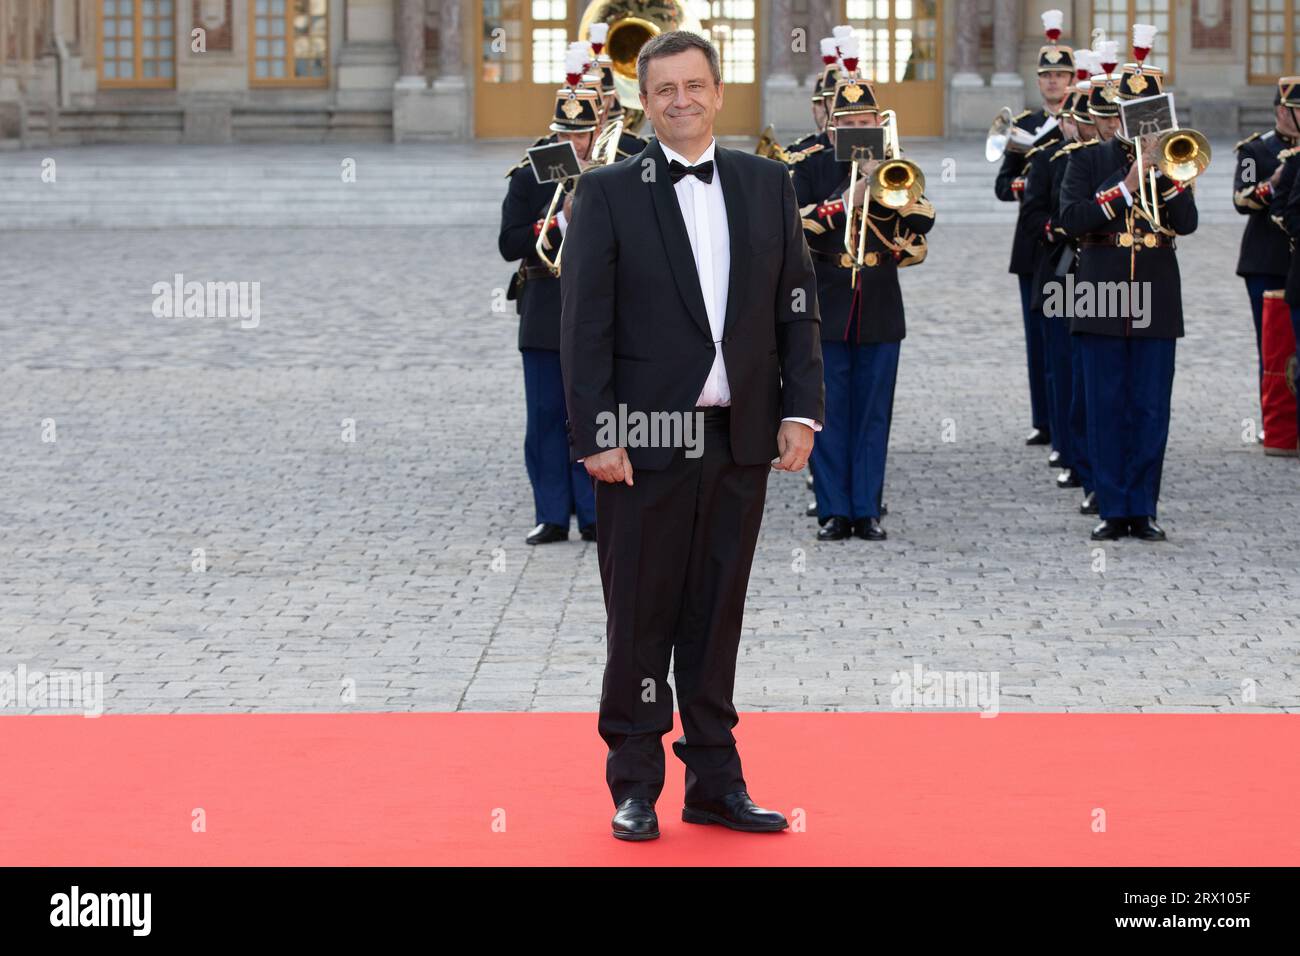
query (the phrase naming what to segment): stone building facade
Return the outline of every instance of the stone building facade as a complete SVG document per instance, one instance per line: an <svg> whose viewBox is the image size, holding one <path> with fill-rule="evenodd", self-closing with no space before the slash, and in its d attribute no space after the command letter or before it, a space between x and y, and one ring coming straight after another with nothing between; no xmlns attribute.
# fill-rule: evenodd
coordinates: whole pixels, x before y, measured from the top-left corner
<svg viewBox="0 0 1300 956"><path fill-rule="evenodd" d="M567 40L574 37L587 4L578 0L0 0L0 143L85 142L219 142L354 139L412 141L534 135L544 124ZM752 136L768 121L789 139L809 126L808 92L819 65L816 42L836 23L851 23L863 38L863 63L885 105L897 107L904 136L979 135L1000 107L1034 99L1034 56L1042 40L1039 14L1054 6L1066 12L1065 44L1085 45L1096 26L1124 42L1132 22L1154 22L1161 31L1152 60L1170 74L1183 121L1216 136L1268 123L1273 80L1280 74L1300 73L1300 0L684 0L687 14L720 46L727 92L723 133Z"/></svg>

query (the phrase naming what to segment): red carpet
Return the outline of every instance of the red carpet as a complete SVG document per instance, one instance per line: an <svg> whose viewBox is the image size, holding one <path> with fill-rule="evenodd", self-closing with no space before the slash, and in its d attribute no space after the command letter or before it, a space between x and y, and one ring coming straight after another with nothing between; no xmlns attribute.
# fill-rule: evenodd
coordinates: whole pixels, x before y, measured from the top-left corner
<svg viewBox="0 0 1300 956"><path fill-rule="evenodd" d="M1006 714L987 720L972 714L873 714L745 713L737 730L751 793L759 803L793 815L801 807L807 830L766 836L681 823L682 766L666 746L668 779L658 807L663 838L643 844L620 844L607 833L613 809L603 778L604 751L592 714L354 714L7 717L0 720L6 767L0 781L0 865L402 865L573 864L714 865L1295 865L1300 862L1300 822L1295 811L1300 783L1300 719L1285 715L1169 715ZM205 810L207 832L191 832L192 809ZM1094 807L1105 810L1106 833L1092 832ZM492 829L496 810L504 812L504 833Z"/></svg>

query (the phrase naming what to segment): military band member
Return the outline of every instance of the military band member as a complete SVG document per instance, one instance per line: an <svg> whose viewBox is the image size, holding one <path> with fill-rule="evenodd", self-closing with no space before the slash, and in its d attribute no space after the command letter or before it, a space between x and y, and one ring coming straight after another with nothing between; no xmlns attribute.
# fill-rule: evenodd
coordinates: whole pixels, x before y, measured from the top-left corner
<svg viewBox="0 0 1300 956"><path fill-rule="evenodd" d="M1288 268L1284 283L1285 299L1290 309L1290 316L1297 349L1297 363L1295 368L1300 369L1300 247L1297 239L1300 235L1300 188L1292 188L1291 184L1295 182L1297 169L1300 165L1300 147L1292 157L1286 160L1283 166L1284 171L1278 193L1272 204L1275 210L1279 204L1283 204L1283 215L1274 217L1275 221L1289 236ZM1297 401L1297 433L1300 434L1300 401Z"/></svg>
<svg viewBox="0 0 1300 956"><path fill-rule="evenodd" d="M865 540L883 540L888 536L880 524L882 493L900 347L905 331L903 302L897 272L901 260L916 255L934 221L934 208L922 195L900 209L871 200L868 209L866 253L854 287L852 257L846 250L846 216L855 215L854 248L861 223L861 208L868 181L880 160L864 164L854 196L847 195L852 165L835 160L833 145L838 128L880 125L881 117L871 84L853 75L856 57L848 56L845 72L836 86L828 131L831 148L807 157L790 168L817 277L827 410L824 425L813 450L817 512L822 525L818 540L841 540L852 535Z"/></svg>
<svg viewBox="0 0 1300 956"><path fill-rule="evenodd" d="M526 539L528 544L545 544L569 539L571 514L576 514L582 540L594 541L596 517L593 484L583 464L570 463L560 352L561 283L537 253L536 243L544 230L551 260L561 243L571 210L571 189L553 219L543 223L556 189L555 183L538 183L527 158L508 172L510 183L502 209L499 249L505 261L521 260L520 268L511 280L508 298L514 298L520 319L518 341L523 363L526 407L525 464L533 492L536 526ZM581 161L587 161L599 126L599 92L586 85L574 89L566 86L557 92L551 136L538 142L571 141Z"/></svg>
<svg viewBox="0 0 1300 956"><path fill-rule="evenodd" d="M1048 445L1051 439L1046 390L1045 349L1042 326L1031 318L1031 292L1034 267L1034 244L1036 237L1030 234L1023 221L1023 217L1018 216L1014 234L1009 271L1018 277L1026 346L1027 368L1030 392L1032 429L1026 440L1027 445ZM1056 117L1069 90L1074 71L1073 61L1068 52L1053 41L1040 49L1037 70L1039 90L1043 101L1043 107L1023 111L1014 118L1015 126L1025 135L1031 135ZM999 200L1010 202L1021 201L1024 185L1025 153L1008 147L995 182L995 192Z"/></svg>
<svg viewBox="0 0 1300 956"><path fill-rule="evenodd" d="M1079 483L1073 471L1074 458L1070 442L1069 419L1070 386L1069 331L1067 322L1060 316L1054 318L1043 314L1044 286L1053 276L1061 251L1057 235L1049 224L1052 216L1052 161L1064 147L1076 141L1076 130L1070 108L1074 95L1072 91L1066 95L1058 115L1060 137L1047 137L1047 141L1027 151L1020 219L1027 233L1033 237L1033 256L1034 270L1031 283L1030 306L1031 324L1042 330L1044 350L1045 394L1048 422L1054 454L1048 462L1063 468L1057 483L1063 487L1075 487ZM1061 47L1063 53L1070 54L1069 48Z"/></svg>
<svg viewBox="0 0 1300 956"><path fill-rule="evenodd" d="M1089 55L1083 73L1084 77L1076 90L1074 107L1072 111L1078 143L1062 148L1052 159L1051 231L1067 249L1058 261L1057 280L1064 281L1077 270L1077 241L1066 234L1060 223L1060 193L1073 151L1098 144L1102 141L1089 107L1090 76L1098 66L1096 57ZM1070 357L1069 441L1073 463L1073 474L1085 494L1079 509L1085 515L1097 514L1097 508L1090 461L1088 455L1086 397L1082 364L1082 348L1077 336L1068 333Z"/></svg>
<svg viewBox="0 0 1300 956"><path fill-rule="evenodd" d="M1278 155L1295 146L1300 135L1295 107L1300 106L1300 77L1282 77L1274 98L1275 127L1265 132L1257 133L1236 144L1236 165L1233 190L1234 207L1248 218L1242 239L1236 272L1245 282L1252 312L1257 349L1259 386L1262 394L1263 372L1262 337L1263 296L1265 291L1284 288L1290 253L1286 234L1273 222L1272 213L1285 205L1279 206L1279 185L1285 165Z"/></svg>
<svg viewBox="0 0 1300 956"><path fill-rule="evenodd" d="M1079 242L1077 285L1092 288L1094 309L1077 309L1071 327L1081 346L1087 408L1088 450L1101 522L1092 530L1093 540L1112 540L1129 534L1146 541L1165 540L1165 533L1155 521L1169 424L1176 340L1184 334L1180 279L1174 236L1190 234L1197 228L1197 209L1190 183L1175 182L1159 174L1154 189L1140 182L1136 150L1141 148L1143 177L1156 165L1156 136L1141 137L1137 146L1120 135L1119 102L1162 92L1161 71L1138 63L1125 65L1121 74L1108 73L1093 77L1090 109L1106 143L1073 152L1061 189L1061 225ZM1127 308L1098 308L1105 290L1123 286L1126 295L1109 295L1111 302L1127 303Z"/></svg>

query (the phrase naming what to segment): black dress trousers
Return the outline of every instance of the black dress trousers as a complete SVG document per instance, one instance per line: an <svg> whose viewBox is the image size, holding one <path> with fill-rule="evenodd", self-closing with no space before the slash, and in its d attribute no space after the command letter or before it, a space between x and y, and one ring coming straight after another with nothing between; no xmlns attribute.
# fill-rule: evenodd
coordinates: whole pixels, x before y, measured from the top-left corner
<svg viewBox="0 0 1300 956"><path fill-rule="evenodd" d="M739 720L732 699L745 596L764 506L770 464L736 465L729 447L729 408L704 409L702 456L690 458L679 448L667 469L634 472L633 483L596 483L598 549L607 615L607 654L597 727L608 748L606 775L615 806L630 796L658 800L666 769L661 737L673 726L673 694L667 682L671 657L684 734L672 744L675 754L686 764L685 793L687 801L712 799L746 787L732 729Z"/></svg>

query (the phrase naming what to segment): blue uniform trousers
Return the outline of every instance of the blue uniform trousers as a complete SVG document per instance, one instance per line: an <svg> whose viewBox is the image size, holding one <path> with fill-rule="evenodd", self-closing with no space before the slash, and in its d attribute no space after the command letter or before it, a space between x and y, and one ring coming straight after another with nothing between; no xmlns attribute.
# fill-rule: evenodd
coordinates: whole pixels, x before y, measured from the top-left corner
<svg viewBox="0 0 1300 956"><path fill-rule="evenodd" d="M1294 337L1297 345L1297 369L1300 370L1300 308L1291 308L1290 314ZM1297 401L1297 432L1300 436L1300 398Z"/></svg>
<svg viewBox="0 0 1300 956"><path fill-rule="evenodd" d="M1069 335L1069 343L1071 374L1071 391L1069 407L1070 443L1073 471L1080 481L1085 494L1095 492L1088 449L1087 424L1087 406L1083 368L1083 350L1079 336Z"/></svg>
<svg viewBox="0 0 1300 956"><path fill-rule="evenodd" d="M577 513L579 529L596 523L595 499L592 480L582 464L571 463L566 426L566 408L559 352L540 349L520 349L523 362L526 407L525 462L534 497L536 522L553 524L568 528L571 514Z"/></svg>
<svg viewBox="0 0 1300 956"><path fill-rule="evenodd" d="M1047 404L1045 347L1041 313L1031 310L1033 276L1018 275L1026 345L1028 378L1031 404L1031 423L1034 428L1050 430Z"/></svg>
<svg viewBox="0 0 1300 956"><path fill-rule="evenodd" d="M1048 417L1053 447L1059 452L1063 468L1074 468L1074 457L1070 425L1071 379L1070 334L1067 319L1060 317L1049 317L1036 310L1035 317L1041 321L1044 333L1047 376Z"/></svg>
<svg viewBox="0 0 1300 956"><path fill-rule="evenodd" d="M822 340L826 400L823 430L816 436L811 457L816 476L814 487L820 519L838 516L854 519L879 516L900 349L900 342L859 344Z"/></svg>
<svg viewBox="0 0 1300 956"><path fill-rule="evenodd" d="M1168 435L1176 340L1079 334L1087 407L1088 449L1100 518L1156 517L1164 454Z"/></svg>

